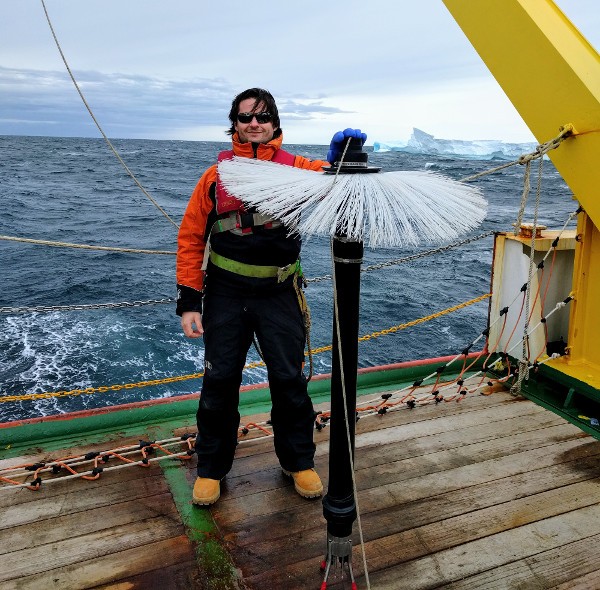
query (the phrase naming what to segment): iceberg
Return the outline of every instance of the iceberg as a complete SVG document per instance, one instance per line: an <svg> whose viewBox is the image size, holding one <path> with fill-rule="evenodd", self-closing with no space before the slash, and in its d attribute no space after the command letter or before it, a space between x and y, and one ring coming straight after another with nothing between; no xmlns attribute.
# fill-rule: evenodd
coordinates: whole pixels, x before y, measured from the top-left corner
<svg viewBox="0 0 600 590"><path fill-rule="evenodd" d="M465 140L439 139L417 128L413 128L413 132L407 141L401 141L383 142L375 141L373 145L373 152L387 152L392 151L416 154L464 157L474 159L505 159L510 160L515 159L524 154L535 150L537 144L533 142L527 143L507 143L496 140L479 140L469 141Z"/></svg>

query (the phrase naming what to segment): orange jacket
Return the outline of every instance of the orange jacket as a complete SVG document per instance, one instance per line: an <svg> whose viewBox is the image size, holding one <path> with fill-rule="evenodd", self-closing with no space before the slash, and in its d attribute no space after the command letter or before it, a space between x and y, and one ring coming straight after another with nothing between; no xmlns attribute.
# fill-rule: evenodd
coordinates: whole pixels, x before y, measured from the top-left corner
<svg viewBox="0 0 600 590"><path fill-rule="evenodd" d="M211 228L207 226L207 218L215 206L209 194L211 186L217 181L217 165L215 164L206 170L200 179L192 194L184 215L179 231L178 240L176 276L178 285L191 288L197 291L202 291L204 278L202 268L207 238ZM271 160L282 143L282 134L268 142L257 145L256 158L263 160ZM236 156L255 158L253 143L240 143L236 132L232 139L233 151ZM293 167L318 171L328 162L319 160L313 161L296 154Z"/></svg>

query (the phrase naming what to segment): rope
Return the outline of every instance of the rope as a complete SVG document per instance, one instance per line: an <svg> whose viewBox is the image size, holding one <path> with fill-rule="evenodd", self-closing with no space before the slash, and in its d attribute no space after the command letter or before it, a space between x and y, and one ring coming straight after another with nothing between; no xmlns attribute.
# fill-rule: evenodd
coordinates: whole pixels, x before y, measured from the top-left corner
<svg viewBox="0 0 600 590"><path fill-rule="evenodd" d="M307 352L309 360L309 374L307 379L309 382L312 378L314 373L313 354L311 342L311 331L312 325L310 309L308 305L306 297L302 288L299 283L299 278L300 277L294 276L294 287L300 309L304 322L306 336ZM300 279L304 282L303 278Z"/></svg>
<svg viewBox="0 0 600 590"><path fill-rule="evenodd" d="M111 247L72 243L56 241L51 241L27 238L23 238L12 236L0 235L0 240L18 242L29 243L39 245L43 245L55 247L65 247L79 249L133 253L165 255L176 255L176 251L153 250L116 247Z"/></svg>
<svg viewBox="0 0 600 590"><path fill-rule="evenodd" d="M49 462L29 463L0 469L0 481L9 485L0 486L0 492L15 488L26 488L33 491L39 491L43 485L79 478L90 481L97 479L106 472L129 467L149 467L151 463L173 458L184 460L190 459L194 452L195 435L185 434L178 438L172 438L154 442L142 441L138 444L97 452L90 452L85 455L63 457ZM377 398L364 402L366 405L356 407L356 413L361 418L376 417L381 418L391 412L405 410L440 402L461 402L470 394L479 393L486 396L493 395L494 389L487 392L480 389L484 386L485 375L471 388L468 384L477 380L482 370L464 378L460 384L460 395L445 396L444 392L454 385L455 381L444 384L440 387L421 396L417 396L413 393L399 397L408 389L416 390L414 386L386 393ZM238 444L246 444L274 436L267 421L258 423L252 422L238 428ZM331 413L324 411L316 417L315 428L320 431L327 426ZM509 373L503 377L488 381L485 385L504 384L513 374ZM557 353L528 367L535 368L559 356ZM77 471L76 468L92 462L94 466L93 470ZM179 445L187 447L187 451L173 452L167 449ZM107 467L103 466L112 458L119 459L120 464ZM156 450L163 451L163 456L147 457ZM256 430L258 435L244 440L251 430ZM130 459L131 455L141 452L141 460ZM17 482L15 478L27 479L32 477L34 481L26 482ZM40 478L42 473L52 474L57 477ZM566 302L560 302L552 312L566 305ZM70 475L62 475L66 470ZM438 373L435 372L423 381ZM422 389L429 387L423 385Z"/></svg>
<svg viewBox="0 0 600 590"><path fill-rule="evenodd" d="M440 374L447 367L454 363L457 359L467 354L469 350L484 334L489 333L489 327L484 332L458 355L451 360L442 367L433 372L428 376L422 379L414 384L392 393L387 393L382 395L383 402L379 402L373 405L368 403L366 407L357 408L357 412L365 416L376 415L381 416L388 412L409 408L411 409L419 405L425 405L431 403L447 402L454 401L459 402L463 400L468 393L474 393L479 390L482 385L486 375L486 371L479 371L465 379L461 378L467 369L464 365L460 375L460 381L456 379L437 388ZM33 486L27 483L22 484L2 475L23 468L28 472L22 475L29 476L33 470L31 465L27 465L0 470L0 481L11 484L0 489L9 489L15 485L32 489L38 489L41 482L36 476L37 483ZM100 476L98 472L75 473L73 469L65 464L67 460L59 460L49 465L53 466L64 467L74 475L62 477L60 479L69 479L77 477L85 479L95 479ZM541 326L546 326L545 320L561 309L565 307L573 298L572 294L563 301L558 302L552 310L535 326L528 332L532 333ZM147 466L148 461L160 460L167 457L152 458L145 461L137 462L125 459L126 452L120 452L108 451L105 453L112 453L120 459L126 461L126 464L117 466L110 469L121 468L130 465L138 465ZM436 379L433 390L422 396L418 397L414 395L415 389L425 381L432 379L434 376ZM505 358L520 344L516 343L510 350L505 351L499 355L496 361L490 365L486 361L484 365L492 366L492 370L503 370ZM251 428L255 428L267 436L272 436L271 432L257 423L249 423L245 427L241 428L239 436L245 436ZM553 354L548 358L538 362L537 359L533 364L528 362L526 367L528 371L532 368L536 368L554 358L561 356L557 354ZM327 412L323 412L317 417L316 428L320 430L325 427L328 419ZM457 394L447 397L441 395L441 392L449 388L454 384L459 385L459 390ZM464 388L467 380L471 380L477 378L480 374L482 377L478 384L473 388ZM186 376L157 380L154 382L171 382L181 380L185 378L198 376L202 374L196 374L192 376ZM505 383L513 374L510 370L510 364L508 365L509 371L506 376L493 380L497 384ZM560 236L574 216L580 212L582 208L578 208L575 212L570 214L559 235ZM397 402L391 400L394 396L398 396L407 390L410 390L408 394L403 397ZM167 452L163 447L170 446L164 440L159 443L147 443L156 445ZM124 386L117 386L102 388L103 390L127 388L129 384ZM491 295L489 293L471 301L474 302L487 298ZM178 454L170 454L174 457L186 458L183 453ZM480 393L484 395L490 395L493 391L487 392L481 391ZM551 249L555 248L554 243L544 258L545 261ZM41 464L34 466L38 470L45 466ZM389 329L374 334L379 334L389 333ZM455 307L458 308L463 307L470 302ZM494 383L490 380L486 384L490 386ZM255 367L262 363L253 363ZM77 465L77 463L71 463L71 466ZM189 438L188 435L180 439ZM240 442L249 442L253 439ZM80 390L83 392L89 391L87 390ZM123 449L118 449L118 451L123 451ZM441 314L432 314L436 316ZM152 384L152 382L146 382Z"/></svg>
<svg viewBox="0 0 600 590"><path fill-rule="evenodd" d="M523 381L529 379L529 332L531 286L535 261L535 246L541 193L543 162L543 158L539 158L538 175L536 190L536 198L532 228L527 286L525 294L525 306L524 329L522 343L522 356L519 362L519 366L517 382L510 389L512 395L520 395ZM517 228L521 225L519 219ZM529 184L529 177L527 177L527 184ZM528 160L527 167L531 164ZM529 187L527 187L527 192L529 191Z"/></svg>
<svg viewBox="0 0 600 590"><path fill-rule="evenodd" d="M106 450L89 452L84 455L69 456L41 462L21 464L0 469L0 482L11 485L0 486L0 492L17 487L37 491L41 489L42 485L80 478L89 481L99 479L104 473L128 467L149 467L151 463L174 458L188 461L193 455L196 436L188 433L181 436L152 442L148 441L141 441L137 444ZM355 407L360 419L376 416L381 417L389 412L410 409L410 404L401 405L389 400L395 396L399 396L403 390L383 394L379 399L366 401L364 405ZM238 444L246 444L272 437L272 426L267 422L249 422L238 429ZM315 427L319 431L326 427L331 412L325 411L318 415ZM77 471L78 467L92 463L93 469ZM113 458L119 459L120 463L112 466L104 466ZM186 451L174 452L168 449L182 445ZM465 378L464 385L477 378L476 374ZM155 457L148 457L158 449L165 454ZM481 382L468 391L474 394L481 386ZM16 478L27 479L32 477L33 481L20 483ZM252 430L256 432L256 436L245 438ZM137 454L141 454L141 459L137 460L130 458ZM43 473L57 477L40 478ZM440 387L440 392L448 389L448 385ZM427 405L423 400L417 405ZM64 475L65 470L69 475ZM463 397L454 401L460 401Z"/></svg>
<svg viewBox="0 0 600 590"><path fill-rule="evenodd" d="M22 465L0 469L0 480L11 485L0 487L0 491L17 487L24 487L37 492L43 483L50 483L70 479L79 478L90 481L99 479L102 473L134 465L140 467L148 468L152 462L156 462L170 458L177 458L181 460L190 460L194 453L193 445L195 438L189 435L184 435L179 438L166 439L162 441L141 441L136 445L98 452L90 452L85 455L64 457L53 461ZM56 475L66 470L71 475L63 475L59 477L42 479L40 474L47 473ZM168 448L176 445L183 445L188 450L177 453L172 452ZM80 472L76 468L89 463L93 464L93 469ZM122 464L105 467L106 463L113 458L118 459ZM33 476L33 482L18 483L14 478L28 478ZM148 457L157 450L163 452L163 456ZM134 454L141 454L141 459L137 460L129 458Z"/></svg>
<svg viewBox="0 0 600 590"><path fill-rule="evenodd" d="M21 307L0 307L0 313L10 314L27 313L67 311L71 311L75 310L80 311L104 309L128 308L139 307L150 305L165 304L169 304L173 303L177 300L173 298L163 298L165 299L114 303L65 305L59 306L43 306Z"/></svg>
<svg viewBox="0 0 600 590"><path fill-rule="evenodd" d="M68 64L60 44L56 35L45 4L44 0L40 0L50 29L50 30L62 59L69 75L87 110L108 146L116 157L127 173L144 194L152 203L167 219L172 224L178 229L177 224L144 188L126 164L103 130L93 113L82 92Z"/></svg>
<svg viewBox="0 0 600 590"><path fill-rule="evenodd" d="M513 166L521 163L520 160L515 160L482 172L462 178L459 182L468 182L482 177L502 170Z"/></svg>
<svg viewBox="0 0 600 590"><path fill-rule="evenodd" d="M203 378L204 372L189 374L152 380L147 380L129 383L69 390L54 392L48 392L27 394L8 396L10 395L0 396L0 403L7 402L29 401L33 400L80 395L85 394L101 393L166 384L189 380ZM490 297L489 293L471 300L435 313L428 316L359 337L358 341L362 342L399 331L453 312L478 302ZM262 360L244 365L244 370L266 366ZM330 345L311 350L313 355L332 350L332 346Z"/></svg>
<svg viewBox="0 0 600 590"><path fill-rule="evenodd" d="M491 292L468 301L435 313L401 324L385 329L373 332L362 336L358 338L358 342L364 342L374 338L394 333L443 316L491 297ZM320 348L313 349L313 354L318 354L322 352L332 351L332 345L328 345Z"/></svg>
<svg viewBox="0 0 600 590"><path fill-rule="evenodd" d="M520 290L511 303L507 306L504 314L500 314L482 333L458 354L447 362L443 367L439 367L429 375L409 386L397 391L394 395L409 391L399 402L389 402L392 395L385 394L381 397L386 400L384 404L378 404L370 408L380 414L385 413L392 406L405 403L407 407L413 408L417 405L432 403L448 402L453 400L460 402L467 393L476 391L482 384L486 376L486 366L495 371L506 369L504 362L508 360L508 356L521 342L517 342L511 349L499 352L497 358L493 363L488 362L494 351L489 353L484 362L484 370L474 374L469 378L474 378L481 374L481 381L476 388L468 390L462 389L463 381L462 377L465 373L481 356L488 348L489 342L470 366L466 368L466 356L471 348L482 338L489 335L491 328L503 318L505 323L509 307L520 298ZM452 381L439 388L438 384L441 373L460 358L464 358L463 368L459 378ZM546 327L546 320L555 313L567 306L574 298L572 293L565 300L557 302L554 308L528 332L532 333L542 326ZM435 383L430 393L420 397L414 395L415 389L423 383L435 378ZM459 386L459 390L455 395L448 397L443 396L439 393L454 383ZM487 383L490 387L494 383L505 383L513 374L508 361L508 373L504 378L491 380ZM581 207L569 215L557 239L562 235L570 221L581 211ZM540 362L527 363L527 371L561 355L554 354L549 358ZM548 257L549 253L556 248L557 241L555 240L543 260ZM485 396L489 393L480 392Z"/></svg>
<svg viewBox="0 0 600 590"><path fill-rule="evenodd" d="M526 164L523 182L523 190L519 210L517 214L517 218L514 224L514 230L513 232L515 236L519 234L520 229L530 189L531 162L527 160Z"/></svg>
<svg viewBox="0 0 600 590"><path fill-rule="evenodd" d="M136 307L175 302L173 298L143 301L96 304L82 304L51 306L42 306L0 307L0 314L35 313L62 311L81 311L111 308ZM493 235L493 230L437 248L425 251L405 257L371 265L361 268L361 272L369 272L417 260L421 258L440 253ZM170 251L159 251L74 244L63 242L54 242L0 235L0 240L5 240L47 245L59 247L70 247L94 250L103 250L136 253L173 255L177 253ZM331 274L304 280L305 284L320 282L326 280L331 280Z"/></svg>
<svg viewBox="0 0 600 590"><path fill-rule="evenodd" d="M525 165L535 159L540 159L550 151L557 148L563 141L569 137L574 136L574 129L572 124L566 124L560 128L559 134L552 139L544 143L537 145L535 150L527 154L523 154L516 160L482 172L460 179L460 182L468 182L518 164Z"/></svg>

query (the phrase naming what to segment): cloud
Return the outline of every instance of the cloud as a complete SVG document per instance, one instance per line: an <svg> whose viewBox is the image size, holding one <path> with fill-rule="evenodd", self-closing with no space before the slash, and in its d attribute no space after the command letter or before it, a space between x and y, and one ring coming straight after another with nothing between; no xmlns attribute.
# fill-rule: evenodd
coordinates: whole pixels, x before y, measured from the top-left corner
<svg viewBox="0 0 600 590"><path fill-rule="evenodd" d="M180 136L184 129L219 128L225 130L228 126L226 116L230 108L232 98L239 90L223 78L176 79L119 73L106 74L93 71L77 72L77 82L92 111L109 137L165 138ZM0 133L9 134L23 128L33 135L55 135L60 132L66 135L97 136L98 132L67 73L63 72L0 67ZM326 104L320 95L316 97L304 96L277 100L280 111L291 120L309 120L347 111Z"/></svg>
<svg viewBox="0 0 600 590"><path fill-rule="evenodd" d="M282 118L291 121L312 120L316 118L320 118L327 115L349 113L354 111L345 110L335 107L325 105L322 100L310 100L309 98L305 104L294 100L284 98L278 101L278 109Z"/></svg>
<svg viewBox="0 0 600 590"><path fill-rule="evenodd" d="M253 3L253 13L263 16L259 25L240 18L237 3L201 3L185 0L170 4L143 0L93 0L83 3L52 0L47 3L61 45L93 111L109 136L166 139L226 140L227 115L232 97L245 88L258 84L272 91L277 100L287 141L327 143L339 126L364 126L371 140L403 137L416 125L439 137L500 138L509 141L528 141L530 134L440 0L417 2L381 0L371 3L348 0L341 11L339 4L308 0L300 12L294 4L281 3L275 12L266 0ZM33 10L30 2L0 2L0 65L0 93L0 133L96 136L100 135L65 72L41 9ZM594 43L598 38L600 12L596 11L597 0L557 0ZM111 32L111 43L106 43L106 30Z"/></svg>
<svg viewBox="0 0 600 590"><path fill-rule="evenodd" d="M229 108L232 92L231 86L222 79L176 80L118 73L106 74L87 71L77 73L78 84L90 107L108 136L139 137L162 136L166 129L192 125L214 125L223 123L222 113ZM71 134L86 136L94 134L94 125L68 75L64 72L0 68L0 109L3 114L0 124L3 133L9 133L16 121L26 121L29 129L40 135L54 134L66 124Z"/></svg>

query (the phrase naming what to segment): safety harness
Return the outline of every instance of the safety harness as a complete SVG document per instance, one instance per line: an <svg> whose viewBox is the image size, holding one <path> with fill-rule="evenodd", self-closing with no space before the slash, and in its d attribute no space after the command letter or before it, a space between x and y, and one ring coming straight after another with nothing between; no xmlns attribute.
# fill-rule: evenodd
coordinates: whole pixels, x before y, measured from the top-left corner
<svg viewBox="0 0 600 590"><path fill-rule="evenodd" d="M239 262L220 255L210 249L210 237L214 234L228 231L236 235L251 235L257 227L268 230L282 227L282 222L267 215L245 211L243 202L229 193L222 184L217 173L216 194L216 209L218 216L209 233L205 251L205 261L202 269L205 270L208 259L217 267L243 276L261 278L270 278L277 277L278 282L282 282L290 276L297 273L301 276L300 260L283 267L255 265ZM275 154L271 161L293 167L295 155L280 149ZM234 155L233 150L226 150L219 153L218 162L231 159Z"/></svg>
<svg viewBox="0 0 600 590"><path fill-rule="evenodd" d="M237 235L247 235L253 233L253 228L259 226L265 229L274 229L282 226L281 222L270 217L259 213L248 213L237 210L228 213L224 216L216 220L211 230L211 235L225 231L229 231Z"/></svg>
<svg viewBox="0 0 600 590"><path fill-rule="evenodd" d="M210 231L206 246L203 268L205 271L208 260L218 268L243 276L258 278L277 278L277 282L281 283L290 277L295 276L293 283L297 298L304 322L307 341L309 361L309 372L308 381L313 377L313 360L310 340L311 320L310 312L302 286L306 286L299 259L283 267L248 264L233 260L214 252L210 247L210 238L213 234L228 231L236 235L251 235L256 227L268 230L278 228L283 225L280 221L259 213L246 212L242 202L228 193L221 183L217 174L216 193L216 208L218 216ZM271 161L286 165L293 166L296 156L279 149ZM219 162L233 157L233 151L229 150L220 153L218 157ZM255 346L260 356L264 359L257 341L255 339Z"/></svg>
<svg viewBox="0 0 600 590"><path fill-rule="evenodd" d="M233 260L218 254L211 250L209 255L211 263L220 268L236 274L248 277L263 278L277 278L278 283L285 281L287 278L295 274L302 276L302 270L300 264L300 260L282 267L247 264Z"/></svg>

